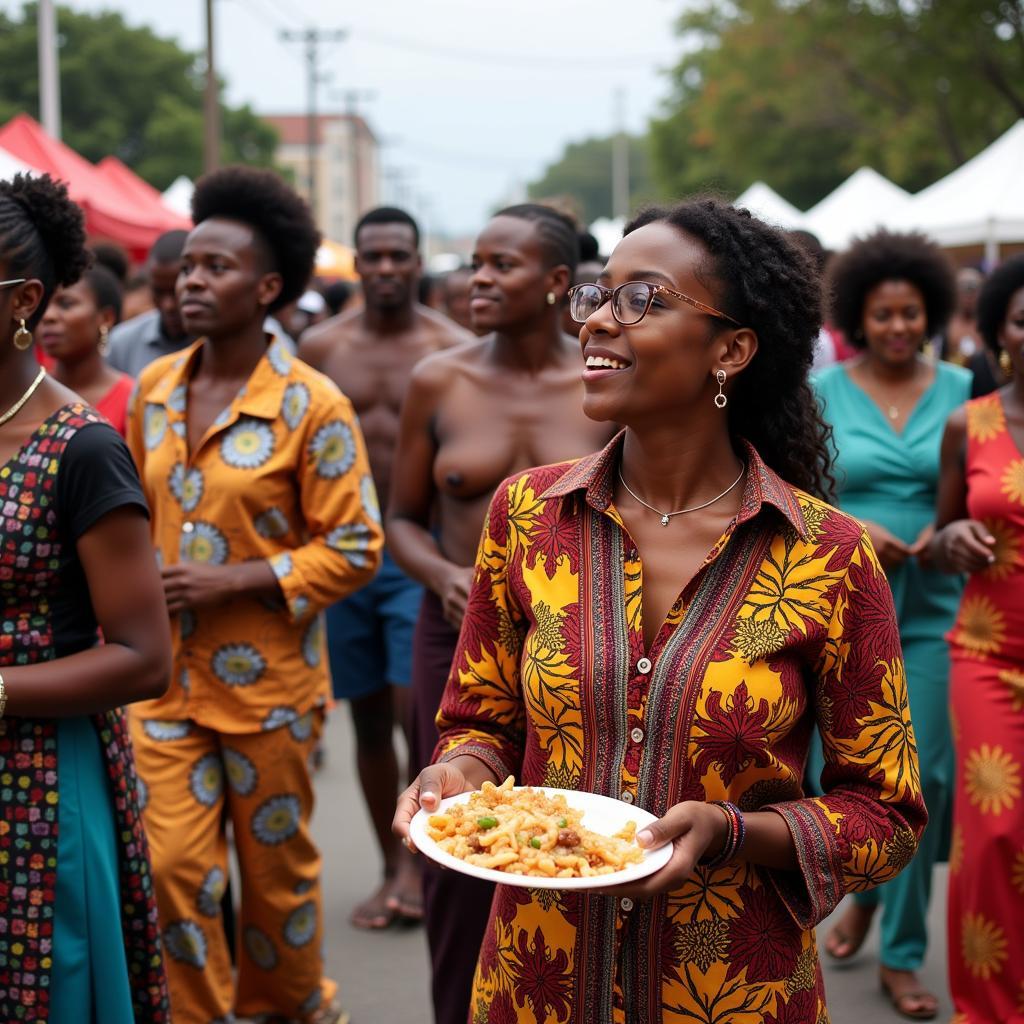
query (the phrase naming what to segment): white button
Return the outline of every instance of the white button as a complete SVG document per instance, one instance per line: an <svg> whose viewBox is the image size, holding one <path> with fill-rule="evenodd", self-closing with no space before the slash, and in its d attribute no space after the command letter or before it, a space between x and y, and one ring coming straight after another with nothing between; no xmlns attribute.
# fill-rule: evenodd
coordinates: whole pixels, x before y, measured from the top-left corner
<svg viewBox="0 0 1024 1024"><path fill-rule="evenodd" d="M638 727L634 727L630 733L632 740L636 743L640 743L644 737L644 733L642 729Z"/></svg>
<svg viewBox="0 0 1024 1024"><path fill-rule="evenodd" d="M633 909L634 905L633 900L627 897L620 900L620 904L621 910L628 913Z"/></svg>
<svg viewBox="0 0 1024 1024"><path fill-rule="evenodd" d="M651 671L652 665L651 660L646 657L642 657L637 663L636 667L638 672L645 675Z"/></svg>
<svg viewBox="0 0 1024 1024"><path fill-rule="evenodd" d="M620 798L622 801L628 804L632 804L634 799L633 795L627 791L623 791Z"/></svg>
<svg viewBox="0 0 1024 1024"><path fill-rule="evenodd" d="M189 533L193 532L194 528L194 524L190 521L186 521L182 526L182 531L185 533Z"/></svg>

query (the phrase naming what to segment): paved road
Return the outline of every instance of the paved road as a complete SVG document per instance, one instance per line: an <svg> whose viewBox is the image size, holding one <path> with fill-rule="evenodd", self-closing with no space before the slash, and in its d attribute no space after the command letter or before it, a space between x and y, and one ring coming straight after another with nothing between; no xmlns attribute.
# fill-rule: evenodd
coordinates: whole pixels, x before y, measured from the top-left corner
<svg viewBox="0 0 1024 1024"><path fill-rule="evenodd" d="M371 934L348 925L349 910L375 884L378 860L356 784L352 762L352 740L346 710L340 709L331 716L325 738L328 762L318 778L318 806L314 829L324 854L327 969L340 984L343 1003L352 1015L353 1024L431 1024L425 939L421 929L397 929ZM876 939L874 933L857 959L842 967L826 963L826 985L833 1024L896 1024L905 1020L893 1011L877 986ZM939 1021L949 1021L951 1010L945 986L945 870L936 872L932 917L933 946L921 978L942 997ZM827 924L818 930L820 938L826 933Z"/></svg>

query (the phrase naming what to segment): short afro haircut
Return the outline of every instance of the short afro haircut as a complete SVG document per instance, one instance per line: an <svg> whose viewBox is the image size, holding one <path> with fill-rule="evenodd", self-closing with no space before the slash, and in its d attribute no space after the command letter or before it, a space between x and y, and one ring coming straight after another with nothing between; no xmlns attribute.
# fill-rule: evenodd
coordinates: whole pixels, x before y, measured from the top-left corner
<svg viewBox="0 0 1024 1024"><path fill-rule="evenodd" d="M1005 321L1009 305L1015 293L1024 287L1024 253L1007 260L984 281L978 300L976 313L978 328L985 342L991 350L997 353L1002 349L999 340L999 333Z"/></svg>
<svg viewBox="0 0 1024 1024"><path fill-rule="evenodd" d="M197 181L192 200L192 214L195 225L214 217L238 221L250 227L267 248L273 270L282 276L281 292L268 307L272 313L301 297L312 275L321 236L315 225L309 205L274 171L244 166L230 166L205 175Z"/></svg>
<svg viewBox="0 0 1024 1024"><path fill-rule="evenodd" d="M418 250L420 243L420 233L418 225L414 218L407 212L399 208L383 206L375 208L363 214L356 225L353 238L354 244L358 249L360 232L365 226L398 224L405 225L411 229L414 239L414 245Z"/></svg>
<svg viewBox="0 0 1024 1024"><path fill-rule="evenodd" d="M954 308L955 298L955 276L951 262L938 246L921 233L894 233L883 229L853 243L848 250L835 257L829 269L828 278L832 320L852 345L862 349L865 345L862 328L864 307L867 294L879 284L889 281L906 281L918 289L924 300L928 334L933 335L944 329Z"/></svg>

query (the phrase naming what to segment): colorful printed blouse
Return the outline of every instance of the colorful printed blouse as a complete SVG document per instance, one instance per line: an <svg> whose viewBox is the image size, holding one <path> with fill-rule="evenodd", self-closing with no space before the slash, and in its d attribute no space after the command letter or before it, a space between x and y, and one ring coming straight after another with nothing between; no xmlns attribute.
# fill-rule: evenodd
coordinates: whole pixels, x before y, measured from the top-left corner
<svg viewBox="0 0 1024 1024"><path fill-rule="evenodd" d="M364 585L375 573L383 544L379 509L362 438L352 406L331 381L294 357L275 339L234 401L220 414L192 454L186 442L187 381L203 342L150 364L142 373L129 417L128 438L152 512L154 542L162 565L187 560L220 565L257 559L269 560L285 601L245 598L180 614L172 625L176 669L166 696L134 706L134 715L176 723L188 719L225 733L245 733L287 725L329 697L328 673L323 654L320 610Z"/></svg>
<svg viewBox="0 0 1024 1024"><path fill-rule="evenodd" d="M784 816L793 838L801 870L783 873L738 861L712 871L700 866L683 888L648 902L499 886L475 981L472 1020L486 1024L611 1021L650 1024L773 1024L828 1021L812 928L846 895L893 878L912 858L926 820L897 627L889 588L864 531L852 518L782 482L747 445L749 469L740 511L679 597L650 651L644 651L641 612L643 566L611 498L622 433L604 451L573 463L527 471L499 488L490 510L453 668L438 718L441 758L472 753L502 778L615 796L660 816L680 801L730 799L747 811L770 808ZM819 723L825 746L824 799L804 798L801 780L813 723Z"/></svg>

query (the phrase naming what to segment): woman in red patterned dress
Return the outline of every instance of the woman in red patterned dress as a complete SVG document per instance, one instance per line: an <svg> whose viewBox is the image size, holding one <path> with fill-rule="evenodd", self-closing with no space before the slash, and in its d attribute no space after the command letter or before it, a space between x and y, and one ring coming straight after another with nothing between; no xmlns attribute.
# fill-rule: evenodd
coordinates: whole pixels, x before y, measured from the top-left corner
<svg viewBox="0 0 1024 1024"><path fill-rule="evenodd" d="M948 636L952 654L951 695L954 740L957 758L948 908L949 976L957 1020L967 1024L1024 1023L1024 934L1019 923L1024 898L1024 256L1019 256L999 268L985 283L978 305L979 329L1012 381L998 391L971 401L950 417L943 441L937 532L932 544L936 565L949 572L970 573L956 623Z"/></svg>

